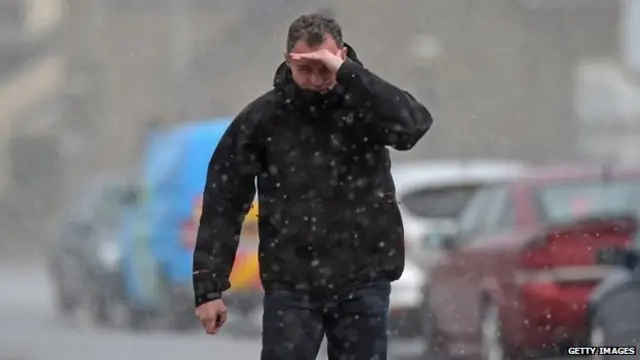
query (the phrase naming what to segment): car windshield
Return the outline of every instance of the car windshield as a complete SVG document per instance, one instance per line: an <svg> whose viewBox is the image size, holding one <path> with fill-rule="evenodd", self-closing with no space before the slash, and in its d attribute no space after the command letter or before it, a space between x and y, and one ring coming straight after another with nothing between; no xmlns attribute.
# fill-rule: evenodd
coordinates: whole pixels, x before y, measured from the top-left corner
<svg viewBox="0 0 640 360"><path fill-rule="evenodd" d="M94 217L95 220L101 223L105 226L111 226L119 221L122 211L124 207L119 197L120 193L114 189L111 191L107 191L102 198L102 200L95 210Z"/></svg>
<svg viewBox="0 0 640 360"><path fill-rule="evenodd" d="M405 194L400 199L404 208L413 215L423 218L457 218L459 214L481 185L477 183L460 184L432 187L425 188Z"/></svg>
<svg viewBox="0 0 640 360"><path fill-rule="evenodd" d="M88 189L82 194L84 195L72 213L71 219L83 221L98 222L103 226L110 226L118 221L123 206L121 200L125 186L121 183L104 181Z"/></svg>
<svg viewBox="0 0 640 360"><path fill-rule="evenodd" d="M640 214L640 180L614 180L612 181L584 181L544 186L537 189L535 195L540 207L541 215L546 221L551 222L569 221L578 217L593 214L622 213L628 212L636 214Z"/></svg>

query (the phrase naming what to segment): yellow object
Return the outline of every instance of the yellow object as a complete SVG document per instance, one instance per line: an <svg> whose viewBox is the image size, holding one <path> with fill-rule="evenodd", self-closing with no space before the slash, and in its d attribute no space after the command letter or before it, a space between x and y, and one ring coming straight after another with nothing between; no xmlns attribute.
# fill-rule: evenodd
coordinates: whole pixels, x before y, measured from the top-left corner
<svg viewBox="0 0 640 360"><path fill-rule="evenodd" d="M257 247L251 246L250 249L240 249L237 254L232 271L230 275L231 290L236 291L254 291L260 289L259 265ZM258 202L254 201L245 218L243 225L241 236L241 242L258 244L258 229L257 225L258 215ZM194 207L193 217L195 224L199 223L202 212L202 199L200 198Z"/></svg>
<svg viewBox="0 0 640 360"><path fill-rule="evenodd" d="M258 218L258 202L254 200L254 201L245 217L245 222L257 222ZM199 223L202 212L202 198L200 197L194 207L194 212L193 216L196 224Z"/></svg>
<svg viewBox="0 0 640 360"><path fill-rule="evenodd" d="M245 218L245 222L256 222L258 219L258 202L256 201L254 201Z"/></svg>
<svg viewBox="0 0 640 360"><path fill-rule="evenodd" d="M252 251L237 255L232 272L230 276L231 290L252 290L256 289L256 284L259 284L259 268L257 251Z"/></svg>
<svg viewBox="0 0 640 360"><path fill-rule="evenodd" d="M248 291L260 289L259 265L257 247L249 246L249 249L239 250L230 276L231 290L236 291ZM258 244L258 229L257 225L258 215L258 208L257 201L254 201L245 218L241 235L241 242Z"/></svg>

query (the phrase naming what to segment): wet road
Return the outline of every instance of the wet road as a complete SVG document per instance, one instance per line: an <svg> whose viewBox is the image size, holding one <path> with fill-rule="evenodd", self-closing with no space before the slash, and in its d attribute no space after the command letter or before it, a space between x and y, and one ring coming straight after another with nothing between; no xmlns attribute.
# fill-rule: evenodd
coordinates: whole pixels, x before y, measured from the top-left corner
<svg viewBox="0 0 640 360"><path fill-rule="evenodd" d="M156 360L199 359L205 356L210 359L221 359L248 360L259 359L260 346L257 334L249 334L231 322L227 326L226 333L211 338L196 330L182 334L162 332L132 333L115 330L97 329L81 319L72 323L59 319L54 310L50 284L43 268L39 265L23 265L0 265L0 360L77 360L152 359ZM416 360L420 350L419 344L404 342L395 342L390 345L390 360ZM322 354L318 359L327 359Z"/></svg>
<svg viewBox="0 0 640 360"><path fill-rule="evenodd" d="M57 318L53 306L50 286L43 268L23 265L22 266L0 267L0 344L0 360L93 360L138 359L171 360L180 359L199 359L203 356L212 359L232 359L243 360L258 359L260 350L258 337L233 335L232 327L226 334L214 337L208 337L197 331L191 333L179 334L158 332L134 334L115 330L96 329L83 321L68 323ZM412 344L393 344L392 353L403 355L392 359L398 360L416 351L417 347Z"/></svg>
<svg viewBox="0 0 640 360"><path fill-rule="evenodd" d="M210 354L215 359L257 359L259 354L259 343L252 339L242 340L225 337L207 337L198 332L187 334L147 333L143 334L134 334L111 330L95 329L80 322L66 323L57 318L53 308L50 287L43 270L13 267L8 270L0 271L0 286L3 294L0 298L0 360L83 360L142 359L151 358L158 360L201 358L205 354Z"/></svg>

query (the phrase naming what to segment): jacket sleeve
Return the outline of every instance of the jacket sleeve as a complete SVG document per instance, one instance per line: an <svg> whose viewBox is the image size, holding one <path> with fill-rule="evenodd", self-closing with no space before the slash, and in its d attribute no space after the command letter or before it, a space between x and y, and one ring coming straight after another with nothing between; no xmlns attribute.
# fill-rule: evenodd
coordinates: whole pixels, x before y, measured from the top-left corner
<svg viewBox="0 0 640 360"><path fill-rule="evenodd" d="M206 302L220 298L223 292L230 287L229 277L233 266L243 222L255 196L255 178L259 170L259 138L256 133L255 126L245 110L235 118L220 140L213 154L209 164L203 196L202 212L198 229L193 261L193 282L196 307Z"/></svg>
<svg viewBox="0 0 640 360"><path fill-rule="evenodd" d="M374 121L370 124L372 128L375 139L385 145L403 151L412 149L433 124L432 116L425 106L420 103L411 95L377 76L352 60L347 59L340 68L337 74L337 81L345 88L347 98L352 97L352 101L359 105L374 111L378 116L373 117Z"/></svg>

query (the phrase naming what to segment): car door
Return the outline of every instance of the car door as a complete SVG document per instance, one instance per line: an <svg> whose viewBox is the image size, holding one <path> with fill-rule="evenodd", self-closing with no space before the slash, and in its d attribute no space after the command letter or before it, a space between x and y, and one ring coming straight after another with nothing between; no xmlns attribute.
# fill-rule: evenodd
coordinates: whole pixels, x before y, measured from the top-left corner
<svg viewBox="0 0 640 360"><path fill-rule="evenodd" d="M428 293L428 299L429 305L434 313L439 330L449 338L456 338L465 334L470 326L470 322L473 318L469 312L469 300L464 298L469 294L469 287L473 285L470 276L473 270L465 262L469 257L468 253L471 245L479 235L483 233L487 215L493 198L492 192L488 189L482 189L470 201L468 205L462 213L459 222L460 229L458 234L450 240L445 254L433 270Z"/></svg>
<svg viewBox="0 0 640 360"><path fill-rule="evenodd" d="M52 260L51 269L59 291L66 296L75 300L82 294L82 289L84 282L84 264L82 239L89 230L87 224L83 222L75 220L68 220L62 227Z"/></svg>
<svg viewBox="0 0 640 360"><path fill-rule="evenodd" d="M86 191L82 192L80 200L73 206L58 235L58 241L54 250L53 267L54 274L56 277L57 285L61 287L61 290L75 297L83 295L83 287L86 281L84 276L87 271L87 239L91 237L93 229L91 221L91 213L98 197L98 192L96 187L92 187Z"/></svg>
<svg viewBox="0 0 640 360"><path fill-rule="evenodd" d="M474 237L473 241L464 244L458 253L459 261L463 262L468 270L466 274L467 285L464 289L463 298L465 302L465 314L470 320L466 329L467 333L475 335L469 337L475 345L479 345L480 327L487 301L492 299L499 300L503 297L502 283L511 276L513 270L505 268L511 264L508 260L508 250L512 231L515 227L515 206L513 198L508 188L501 185L497 185L489 190L490 195L488 199L492 206L487 208L481 230Z"/></svg>
<svg viewBox="0 0 640 360"><path fill-rule="evenodd" d="M105 271L109 272L117 270L117 261L119 257L118 240L118 228L124 206L123 201L124 188L119 184L109 184L102 192L93 214L93 222L95 230L91 239L87 242L90 247L89 251L90 263L95 274L100 275Z"/></svg>

